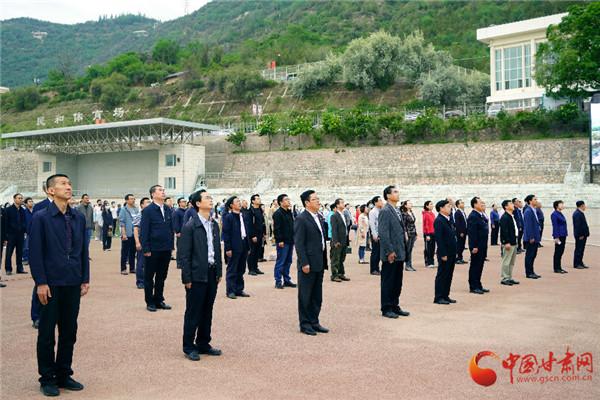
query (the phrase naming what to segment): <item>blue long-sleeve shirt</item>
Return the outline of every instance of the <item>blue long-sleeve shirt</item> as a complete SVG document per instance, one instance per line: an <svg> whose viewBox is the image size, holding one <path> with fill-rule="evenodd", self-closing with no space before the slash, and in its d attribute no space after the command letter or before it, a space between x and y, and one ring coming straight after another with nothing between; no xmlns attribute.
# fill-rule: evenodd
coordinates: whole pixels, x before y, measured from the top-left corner
<svg viewBox="0 0 600 400"><path fill-rule="evenodd" d="M567 223L566 218L560 211L556 210L551 214L551 220L553 229L552 236L553 238L568 237Z"/></svg>
<svg viewBox="0 0 600 400"><path fill-rule="evenodd" d="M29 260L31 272L36 285L46 284L50 286L67 286L80 285L84 283L89 283L90 277L88 248L85 239L85 216L68 206L64 215L52 201L47 208L35 213L32 218L29 245L30 251Z"/></svg>

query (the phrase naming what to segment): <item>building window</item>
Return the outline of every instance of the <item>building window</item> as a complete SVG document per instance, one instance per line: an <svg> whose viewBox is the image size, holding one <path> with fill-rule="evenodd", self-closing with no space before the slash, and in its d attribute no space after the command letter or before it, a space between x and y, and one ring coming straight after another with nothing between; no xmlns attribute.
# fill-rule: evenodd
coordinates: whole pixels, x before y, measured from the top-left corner
<svg viewBox="0 0 600 400"><path fill-rule="evenodd" d="M531 46L528 44L524 46L524 59L525 79L525 87L531 87Z"/></svg>
<svg viewBox="0 0 600 400"><path fill-rule="evenodd" d="M176 189L176 178L174 177L165 177L165 186L164 184L165 189Z"/></svg>
<svg viewBox="0 0 600 400"><path fill-rule="evenodd" d="M43 167L42 169L44 173L49 172L51 172L52 168L52 162L46 161L43 162Z"/></svg>
<svg viewBox="0 0 600 400"><path fill-rule="evenodd" d="M515 46L517 47L505 48L504 51L504 69L505 89L514 89L523 87L522 60L522 46Z"/></svg>
<svg viewBox="0 0 600 400"><path fill-rule="evenodd" d="M502 90L502 61L501 50L495 50L495 77L496 91Z"/></svg>
<svg viewBox="0 0 600 400"><path fill-rule="evenodd" d="M176 155L174 154L167 154L165 157L165 163L167 167L172 167L176 166L177 160Z"/></svg>

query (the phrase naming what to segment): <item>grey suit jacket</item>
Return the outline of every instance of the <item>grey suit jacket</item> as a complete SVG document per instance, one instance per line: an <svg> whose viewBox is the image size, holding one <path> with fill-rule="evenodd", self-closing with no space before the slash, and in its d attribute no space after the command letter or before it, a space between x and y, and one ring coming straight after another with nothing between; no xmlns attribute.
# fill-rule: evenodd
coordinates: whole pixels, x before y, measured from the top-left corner
<svg viewBox="0 0 600 400"><path fill-rule="evenodd" d="M380 256L382 261L386 261L389 254L393 252L396 254L396 261L404 261L406 256L405 249L405 231L401 220L395 209L388 203L379 211L378 222L378 230L380 242Z"/></svg>

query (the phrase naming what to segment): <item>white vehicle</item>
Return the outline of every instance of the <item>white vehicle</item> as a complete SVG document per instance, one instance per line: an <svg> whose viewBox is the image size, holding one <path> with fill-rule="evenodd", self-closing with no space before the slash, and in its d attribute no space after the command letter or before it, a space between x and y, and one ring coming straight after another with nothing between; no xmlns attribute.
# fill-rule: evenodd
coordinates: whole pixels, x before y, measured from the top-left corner
<svg viewBox="0 0 600 400"><path fill-rule="evenodd" d="M415 112L409 112L405 114L404 120L407 121L415 121L421 114L421 112L417 112L419 111Z"/></svg>
<svg viewBox="0 0 600 400"><path fill-rule="evenodd" d="M490 105L487 111L487 116L490 117L495 117L499 114L498 113L504 110L504 106L502 104L498 103L493 103L495 104Z"/></svg>

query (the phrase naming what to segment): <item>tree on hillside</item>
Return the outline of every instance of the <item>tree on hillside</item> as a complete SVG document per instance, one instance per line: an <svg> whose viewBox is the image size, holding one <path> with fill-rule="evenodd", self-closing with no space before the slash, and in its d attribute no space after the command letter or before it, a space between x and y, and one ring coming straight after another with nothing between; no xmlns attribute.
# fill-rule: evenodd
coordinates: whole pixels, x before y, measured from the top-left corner
<svg viewBox="0 0 600 400"><path fill-rule="evenodd" d="M175 41L166 39L160 39L155 45L152 52L152 58L156 61L162 62L166 64L173 65L178 63L179 57L180 47Z"/></svg>
<svg viewBox="0 0 600 400"><path fill-rule="evenodd" d="M277 125L277 121L274 115L264 115L259 122L257 130L259 136L267 136L269 144L269 152L271 149L272 139L278 132Z"/></svg>
<svg viewBox="0 0 600 400"><path fill-rule="evenodd" d="M540 86L544 86L550 96L559 97L581 98L587 95L586 88L600 89L600 2L591 2L584 5L580 5L569 8L569 14L563 18L559 24L548 27L547 34L548 41L540 44L536 54L536 64L535 79Z"/></svg>

